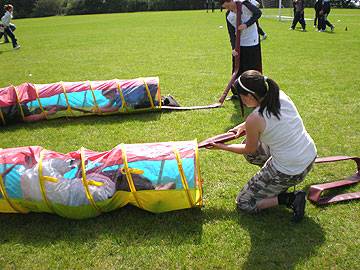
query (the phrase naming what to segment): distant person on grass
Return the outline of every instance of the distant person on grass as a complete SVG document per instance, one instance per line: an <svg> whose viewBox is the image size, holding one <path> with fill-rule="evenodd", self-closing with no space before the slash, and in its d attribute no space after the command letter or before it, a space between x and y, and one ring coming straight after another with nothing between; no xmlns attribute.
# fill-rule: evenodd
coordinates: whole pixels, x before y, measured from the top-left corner
<svg viewBox="0 0 360 270"><path fill-rule="evenodd" d="M322 0L317 0L314 5L315 14L314 21L314 27L318 27L317 26L319 23L320 11L322 8Z"/></svg>
<svg viewBox="0 0 360 270"><path fill-rule="evenodd" d="M1 18L0 33L0 38L6 33L7 36L10 37L14 49L19 49L20 47L20 45L18 45L17 40L12 30L11 23L10 24L12 17L13 19L13 6L10 4L8 4L4 6L4 8L6 11L5 15Z"/></svg>
<svg viewBox="0 0 360 270"><path fill-rule="evenodd" d="M329 0L319 0L322 1L322 6L320 11L319 14L318 30L319 32L323 32L326 30L326 26L329 26L332 32L333 30L334 32L334 25L329 22L328 19L327 19L331 9L330 2Z"/></svg>
<svg viewBox="0 0 360 270"><path fill-rule="evenodd" d="M264 40L268 37L267 35L260 26L259 21L258 19L256 22L256 23L258 31L258 33L262 38L260 39ZM260 8L260 3L256 1L256 7Z"/></svg>
<svg viewBox="0 0 360 270"><path fill-rule="evenodd" d="M301 24L302 29L305 33L306 29L306 25L304 17L304 8L305 8L303 0L295 0L293 1L294 9L294 18L291 27L288 29L293 30L294 30L298 22Z"/></svg>
<svg viewBox="0 0 360 270"><path fill-rule="evenodd" d="M3 34L4 39L3 43L9 43L9 40L7 35L6 32L2 31L0 31L0 40ZM16 26L12 23L11 22L9 26L13 33L16 29ZM4 28L4 26L1 27Z"/></svg>
<svg viewBox="0 0 360 270"><path fill-rule="evenodd" d="M237 196L236 201L238 209L251 213L256 213L264 209L280 205L284 205L293 210L293 221L298 222L303 218L305 209L306 195L304 191L286 192L288 188L295 186L302 182L312 167L317 154L316 146L305 128L302 120L293 102L283 91L279 90L279 86L271 79L254 70L250 70L243 73L235 82L235 87L242 101L246 106L254 109L244 122L230 130L239 134L245 130L247 139L241 144L212 143L209 149L220 149L244 155L249 162L261 167L260 171L250 179Z"/></svg>
<svg viewBox="0 0 360 270"><path fill-rule="evenodd" d="M256 22L260 18L262 13L257 6L259 4L254 0L246 0L242 2L241 24L238 29L241 30L240 41L240 65L237 77L243 72L247 70L257 70L262 73L262 67L261 46L260 46L258 30ZM238 54L235 50L236 40L236 12L237 10L236 1L230 0L220 0L220 3L223 8L229 10L226 14L226 21L232 49L232 73L234 72L235 64L235 58ZM232 88L233 98L238 98L236 91Z"/></svg>

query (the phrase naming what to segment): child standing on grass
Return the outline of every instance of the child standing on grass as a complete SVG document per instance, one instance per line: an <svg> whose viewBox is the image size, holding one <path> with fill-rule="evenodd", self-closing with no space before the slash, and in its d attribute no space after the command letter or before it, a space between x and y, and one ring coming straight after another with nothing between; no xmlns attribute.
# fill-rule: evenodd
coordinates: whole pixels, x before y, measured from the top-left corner
<svg viewBox="0 0 360 270"><path fill-rule="evenodd" d="M241 144L234 144L212 143L209 149L220 149L244 155L249 162L261 167L260 171L250 179L237 196L236 201L238 209L251 213L257 213L263 209L280 205L284 205L293 210L293 221L298 222L303 218L305 209L306 195L304 191L286 193L287 189L302 182L311 169L317 154L316 146L304 126L301 118L293 102L278 86L275 81L264 76L259 72L254 70L250 70L243 73L237 80L234 85L237 90L242 101L246 106L254 109L244 122L230 130L239 134L245 130L247 139Z"/></svg>
<svg viewBox="0 0 360 270"><path fill-rule="evenodd" d="M262 72L262 67L261 46L260 46L258 29L256 23L262 14L259 8L257 7L258 3L254 0L246 0L242 2L242 7L241 24L238 29L241 30L240 41L240 65L237 77L244 71L253 69ZM226 14L226 21L232 49L232 73L234 72L235 64L235 58L238 54L235 50L236 40L236 21L237 1L229 0L219 0L222 7L228 10ZM238 98L236 94L232 88L233 98Z"/></svg>
<svg viewBox="0 0 360 270"><path fill-rule="evenodd" d="M20 47L20 46L17 42L17 40L12 30L11 25L11 20L13 17L13 6L10 4L8 4L4 6L4 8L6 11L5 15L1 18L1 23L3 26L4 32L2 33L0 33L0 38L2 37L3 33L6 33L8 37L10 37L14 49L19 49Z"/></svg>

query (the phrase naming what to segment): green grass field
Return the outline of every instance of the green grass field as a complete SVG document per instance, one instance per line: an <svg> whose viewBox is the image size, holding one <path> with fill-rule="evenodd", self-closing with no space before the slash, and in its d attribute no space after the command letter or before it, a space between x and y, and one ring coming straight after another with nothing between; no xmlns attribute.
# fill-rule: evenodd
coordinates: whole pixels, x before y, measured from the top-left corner
<svg viewBox="0 0 360 270"><path fill-rule="evenodd" d="M290 211L283 208L272 209L255 216L236 213L234 199L238 191L258 169L246 163L243 157L225 152L201 150L200 156L204 190L205 207L156 215L129 206L90 220L74 221L47 214L0 214L0 269L355 269L360 267L360 202L356 201L318 208L308 202L306 216L302 223L294 225L290 221ZM231 68L230 48L223 12L180 11L59 17L15 20L17 36L22 48L14 52L9 45L0 45L1 72L0 87L26 82L43 83L62 81L121 79L149 76L159 76L163 94L172 94L185 106L211 104L217 100L229 80ZM261 19L260 23L270 37L262 43L264 73L278 82L281 87L295 102L309 132L314 139L320 156L337 155L360 155L360 10L333 10L329 18L336 26L334 33L316 33L308 21L308 32L288 31L291 22L279 22L273 19ZM77 150L82 146L94 150L108 150L121 143L137 143L202 139L224 132L242 121L237 102L227 101L224 108L187 112L156 113L63 119L0 127L0 148L37 145L63 153ZM312 184L334 180L353 174L355 170L353 162L344 162L331 165L317 165L299 188L307 189ZM360 191L359 185L340 192ZM307 9L305 17L312 17L313 10Z"/></svg>

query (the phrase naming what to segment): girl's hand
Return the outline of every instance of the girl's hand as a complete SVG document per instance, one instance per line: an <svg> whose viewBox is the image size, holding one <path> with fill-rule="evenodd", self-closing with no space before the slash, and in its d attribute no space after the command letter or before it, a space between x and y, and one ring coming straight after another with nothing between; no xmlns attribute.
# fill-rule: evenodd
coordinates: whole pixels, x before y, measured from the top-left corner
<svg viewBox="0 0 360 270"><path fill-rule="evenodd" d="M235 133L237 137L240 136L241 133L245 131L245 126L241 126L239 127L235 127L229 130L228 132Z"/></svg>
<svg viewBox="0 0 360 270"><path fill-rule="evenodd" d="M241 31L246 29L247 27L247 25L245 24L241 24L240 26L239 24L238 30L240 30Z"/></svg>
<svg viewBox="0 0 360 270"><path fill-rule="evenodd" d="M235 50L232 50L232 54L235 58L238 54L239 53Z"/></svg>
<svg viewBox="0 0 360 270"><path fill-rule="evenodd" d="M206 149L215 150L213 149L217 150L220 149L224 149L224 145L226 144L220 143L211 142L207 147L206 145Z"/></svg>

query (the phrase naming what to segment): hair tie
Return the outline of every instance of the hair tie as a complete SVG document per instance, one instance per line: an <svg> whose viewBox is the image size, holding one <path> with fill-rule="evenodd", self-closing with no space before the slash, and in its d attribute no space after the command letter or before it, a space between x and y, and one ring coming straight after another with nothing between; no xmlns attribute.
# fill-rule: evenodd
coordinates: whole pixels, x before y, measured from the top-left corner
<svg viewBox="0 0 360 270"><path fill-rule="evenodd" d="M240 75L237 81L238 81L239 84L241 88L250 93L254 95L256 95L256 93L243 85L241 81L241 75Z"/></svg>
<svg viewBox="0 0 360 270"><path fill-rule="evenodd" d="M263 76L264 80L265 88L266 88L266 92L269 91L269 87L268 83L267 79L268 81L268 77L267 76Z"/></svg>

